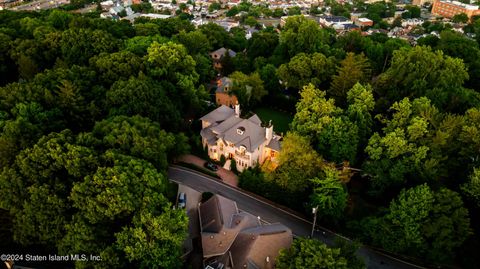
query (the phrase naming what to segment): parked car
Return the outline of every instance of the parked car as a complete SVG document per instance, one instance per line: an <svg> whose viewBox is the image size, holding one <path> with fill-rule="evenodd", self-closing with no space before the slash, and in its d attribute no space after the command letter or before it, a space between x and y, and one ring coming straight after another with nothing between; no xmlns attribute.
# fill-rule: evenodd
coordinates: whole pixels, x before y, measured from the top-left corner
<svg viewBox="0 0 480 269"><path fill-rule="evenodd" d="M205 168L206 168L213 171L217 171L218 170L218 166L216 164L209 162L207 162L204 164Z"/></svg>
<svg viewBox="0 0 480 269"><path fill-rule="evenodd" d="M179 194L178 203L178 208L185 208L186 206L186 194L182 192Z"/></svg>

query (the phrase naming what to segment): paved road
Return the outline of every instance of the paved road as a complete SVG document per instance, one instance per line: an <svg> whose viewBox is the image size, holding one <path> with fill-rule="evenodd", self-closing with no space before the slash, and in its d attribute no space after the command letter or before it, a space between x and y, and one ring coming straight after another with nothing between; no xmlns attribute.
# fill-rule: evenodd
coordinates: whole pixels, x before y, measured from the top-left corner
<svg viewBox="0 0 480 269"><path fill-rule="evenodd" d="M169 168L169 179L188 186L198 191L203 192L207 191L221 195L237 202L239 209L246 211L254 215L259 216L266 221L271 223L280 222L290 228L296 236L309 236L311 232L312 223L299 217L242 192L238 189L232 187L195 171L181 167L173 166ZM386 269L398 269L425 268L423 267L414 265L380 253L365 247L359 250L358 254L362 256L367 264L367 268L375 269L379 268ZM314 234L316 238L330 245L338 235L332 233L325 229L321 229Z"/></svg>

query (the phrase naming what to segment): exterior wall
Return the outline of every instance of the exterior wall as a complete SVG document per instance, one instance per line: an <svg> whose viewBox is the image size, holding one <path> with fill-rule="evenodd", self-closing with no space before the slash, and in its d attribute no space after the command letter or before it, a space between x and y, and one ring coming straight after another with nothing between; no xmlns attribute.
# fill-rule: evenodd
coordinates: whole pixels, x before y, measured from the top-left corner
<svg viewBox="0 0 480 269"><path fill-rule="evenodd" d="M230 107L238 103L238 100L236 96L234 95L230 95L226 93L215 93L216 104L219 105L225 105Z"/></svg>
<svg viewBox="0 0 480 269"><path fill-rule="evenodd" d="M475 15L480 15L480 10L476 6L461 4L457 4L453 2L449 1L450 2L438 0L434 2L432 10L432 14L437 15L439 15L447 18L451 18L455 15L459 14L464 13L470 18Z"/></svg>
<svg viewBox="0 0 480 269"><path fill-rule="evenodd" d="M202 120L202 129L206 128L212 124L204 120Z"/></svg>

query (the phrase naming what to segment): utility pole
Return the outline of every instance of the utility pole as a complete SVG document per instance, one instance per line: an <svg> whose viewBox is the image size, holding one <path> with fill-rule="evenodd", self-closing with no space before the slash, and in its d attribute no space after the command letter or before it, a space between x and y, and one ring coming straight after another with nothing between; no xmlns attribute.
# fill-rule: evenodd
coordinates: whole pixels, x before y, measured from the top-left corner
<svg viewBox="0 0 480 269"><path fill-rule="evenodd" d="M312 227L311 236L309 237L313 238L314 231L316 223L318 209L318 205L314 208L312 208L312 212L314 215L314 219Z"/></svg>

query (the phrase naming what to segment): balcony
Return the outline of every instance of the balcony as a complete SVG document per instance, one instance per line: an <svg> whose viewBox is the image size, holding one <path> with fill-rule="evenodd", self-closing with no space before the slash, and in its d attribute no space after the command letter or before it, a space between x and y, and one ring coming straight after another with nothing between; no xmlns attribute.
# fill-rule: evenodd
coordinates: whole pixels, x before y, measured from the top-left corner
<svg viewBox="0 0 480 269"><path fill-rule="evenodd" d="M235 153L235 158L239 158L245 160L250 160L250 156L246 154L236 150Z"/></svg>

